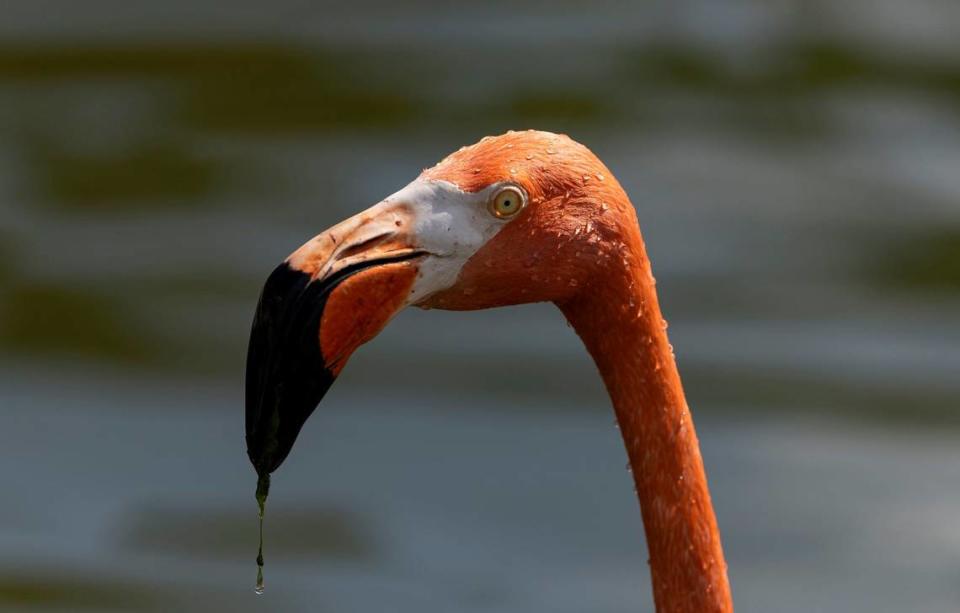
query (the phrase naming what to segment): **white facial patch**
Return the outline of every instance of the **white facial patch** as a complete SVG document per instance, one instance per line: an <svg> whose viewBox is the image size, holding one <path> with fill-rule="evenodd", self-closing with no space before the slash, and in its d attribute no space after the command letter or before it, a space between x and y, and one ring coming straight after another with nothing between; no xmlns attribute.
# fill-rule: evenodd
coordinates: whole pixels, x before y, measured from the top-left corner
<svg viewBox="0 0 960 613"><path fill-rule="evenodd" d="M434 293L454 285L463 266L477 251L500 231L509 220L500 219L491 214L487 205L492 194L500 188L503 184L494 184L478 192L468 193L451 183L443 181L429 181L418 179L386 199L383 204L402 202L410 206L414 213L414 227L411 233L419 248L429 252L419 265L419 274L407 299L407 305L417 304Z"/></svg>

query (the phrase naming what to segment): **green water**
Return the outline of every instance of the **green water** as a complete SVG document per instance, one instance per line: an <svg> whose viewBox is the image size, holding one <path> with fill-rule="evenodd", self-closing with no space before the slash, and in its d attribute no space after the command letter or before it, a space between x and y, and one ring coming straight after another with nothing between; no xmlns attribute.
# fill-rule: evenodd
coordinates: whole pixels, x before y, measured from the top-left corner
<svg viewBox="0 0 960 613"><path fill-rule="evenodd" d="M256 492L256 498L258 506L258 516L259 536L258 551L256 559L257 567L257 577L255 587L255 592L259 595L263 594L265 589L263 575L264 558L263 557L263 529L266 500L269 494L270 476L267 472L258 476Z"/></svg>

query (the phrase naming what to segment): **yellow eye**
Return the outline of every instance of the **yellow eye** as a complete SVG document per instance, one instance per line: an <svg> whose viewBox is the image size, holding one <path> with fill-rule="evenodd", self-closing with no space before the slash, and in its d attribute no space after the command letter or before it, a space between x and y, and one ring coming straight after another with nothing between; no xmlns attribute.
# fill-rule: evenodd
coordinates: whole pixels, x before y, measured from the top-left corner
<svg viewBox="0 0 960 613"><path fill-rule="evenodd" d="M525 197L518 187L508 186L497 192L491 202L490 206L492 214L497 217L502 219L512 217L522 209L525 204Z"/></svg>

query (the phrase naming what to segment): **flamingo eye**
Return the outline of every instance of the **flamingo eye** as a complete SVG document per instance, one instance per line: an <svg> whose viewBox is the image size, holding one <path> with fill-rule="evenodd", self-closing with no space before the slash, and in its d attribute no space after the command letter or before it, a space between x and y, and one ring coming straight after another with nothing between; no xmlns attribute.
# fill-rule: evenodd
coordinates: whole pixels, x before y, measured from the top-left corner
<svg viewBox="0 0 960 613"><path fill-rule="evenodd" d="M490 209L492 214L496 217L502 219L510 218L520 211L526 203L526 198L523 192L518 188L514 186L507 186L498 191L490 202Z"/></svg>

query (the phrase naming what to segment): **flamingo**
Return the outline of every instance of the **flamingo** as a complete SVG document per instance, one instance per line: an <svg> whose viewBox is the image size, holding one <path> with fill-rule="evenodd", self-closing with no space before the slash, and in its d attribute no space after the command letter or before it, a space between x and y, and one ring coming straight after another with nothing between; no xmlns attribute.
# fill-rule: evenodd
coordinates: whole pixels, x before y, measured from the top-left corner
<svg viewBox="0 0 960 613"><path fill-rule="evenodd" d="M698 442L659 305L653 276L633 205L613 174L588 148L564 135L531 130L507 132L459 149L382 202L324 231L293 252L267 279L255 313L247 360L246 397L246 438L249 458L259 475L257 493L262 512L271 474L286 459L302 427L356 348L377 335L405 305L465 311L549 300L558 306L591 355L609 393L627 454L645 528L653 595L657 612L731 612L733 607L721 542Z"/></svg>

